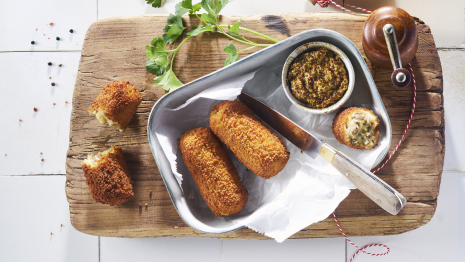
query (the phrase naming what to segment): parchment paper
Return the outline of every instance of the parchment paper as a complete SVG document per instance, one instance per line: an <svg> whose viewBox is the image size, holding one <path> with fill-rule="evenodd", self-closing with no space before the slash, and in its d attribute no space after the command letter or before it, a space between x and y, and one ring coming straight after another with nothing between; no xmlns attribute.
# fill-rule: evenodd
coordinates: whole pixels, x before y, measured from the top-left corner
<svg viewBox="0 0 465 262"><path fill-rule="evenodd" d="M269 179L264 179L257 176L250 171L229 151L230 156L249 194L248 202L243 210L235 216L224 218L214 218L219 220L226 219L234 220L256 231L273 238L280 243L302 229L312 224L328 217L355 186L337 171L325 160L319 156L315 159L301 153L299 149L278 134L285 143L290 154L290 160L282 171L274 177ZM335 113L320 115L313 115L302 111L293 105L286 97L281 84L281 79L268 69L263 68L253 72L230 80L210 88L189 99L185 104L173 109L165 108L155 124L154 131L168 160L180 186L183 190L185 197L193 199L198 205L201 213L207 215L212 214L201 196L183 161L177 146L177 140L183 132L198 127L208 127L211 106L219 103L224 100L235 100L242 90L264 102L292 120L316 136L347 155L364 166L370 169L379 155L387 145L388 141L382 131L378 147L369 151L352 149L338 143L331 131L331 126ZM380 110L369 103L372 99L362 90L356 91L356 86L354 92L344 106L360 106L373 110L379 116ZM353 99L355 93L357 100Z"/></svg>

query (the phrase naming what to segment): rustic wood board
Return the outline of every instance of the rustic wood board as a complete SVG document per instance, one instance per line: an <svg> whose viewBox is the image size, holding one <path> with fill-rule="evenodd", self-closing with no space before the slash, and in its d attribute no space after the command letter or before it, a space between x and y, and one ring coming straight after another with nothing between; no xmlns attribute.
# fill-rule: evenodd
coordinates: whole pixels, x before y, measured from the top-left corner
<svg viewBox="0 0 465 262"><path fill-rule="evenodd" d="M149 147L146 133L148 116L153 105L166 92L159 86L152 84L153 76L145 71L145 47L153 37L162 35L162 30L166 22L166 16L137 16L105 19L92 24L86 34L74 91L71 121L70 141L66 165L67 170L66 192L70 208L71 222L77 230L93 235L123 237L169 237L192 236L237 239L266 239L267 237L246 228L222 235L204 234L193 229L183 222L173 206ZM415 18L419 35L419 49L412 63L418 86L417 101L415 114L404 142L391 160L377 175L404 195L409 203L397 216L391 216L357 190L353 190L335 211L341 226L349 236L390 235L409 231L428 223L435 212L444 160L445 141L444 131L443 83L441 65L430 28L419 20ZM221 24L231 24L241 18L244 26L281 40L308 29L323 28L334 30L351 39L363 55L361 36L366 15L354 15L342 13L298 13L272 16L234 16L222 17ZM112 207L94 202L87 187L80 164L88 154L104 150L113 145L121 146L134 181L135 198L130 202ZM125 79L138 87L144 99L125 133L118 133L116 129L101 125L95 118L87 113L88 107L106 83L115 79ZM228 39L216 33L206 33L190 40L181 48L176 57L174 70L182 82L186 83L221 68L226 55L222 49L229 43ZM401 137L410 115L413 98L413 85L403 89L395 88L390 81L391 71L372 67L367 61L369 67L391 119L393 134L391 152ZM306 228L290 238L340 237L340 233L332 218L328 218ZM198 25L198 19L185 17L184 22L188 25ZM148 207L139 207L139 203L147 203ZM257 50L250 50L249 54Z"/></svg>

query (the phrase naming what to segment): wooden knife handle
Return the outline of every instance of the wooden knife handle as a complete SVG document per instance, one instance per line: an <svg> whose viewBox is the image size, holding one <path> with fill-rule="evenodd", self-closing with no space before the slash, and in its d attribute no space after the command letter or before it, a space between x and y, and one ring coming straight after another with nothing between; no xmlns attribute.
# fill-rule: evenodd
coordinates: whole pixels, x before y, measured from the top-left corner
<svg viewBox="0 0 465 262"><path fill-rule="evenodd" d="M342 174L348 179L362 192L368 197L382 208L391 214L396 215L405 205L407 201L402 195L378 177L365 168L361 166L344 154L338 151L326 144L323 144L320 154L327 160Z"/></svg>

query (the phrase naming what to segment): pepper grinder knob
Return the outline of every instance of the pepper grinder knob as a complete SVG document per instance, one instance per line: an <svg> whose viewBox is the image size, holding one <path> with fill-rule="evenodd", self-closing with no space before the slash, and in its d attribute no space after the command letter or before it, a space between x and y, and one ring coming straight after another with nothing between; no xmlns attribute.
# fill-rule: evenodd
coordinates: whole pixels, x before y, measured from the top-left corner
<svg viewBox="0 0 465 262"><path fill-rule="evenodd" d="M394 70L391 76L391 80L393 84L397 87L404 87L408 86L411 80L411 76L407 69L402 68L402 64L399 51L398 44L396 39L395 30L394 26L391 24L387 24L383 26L383 31L388 49L390 58Z"/></svg>

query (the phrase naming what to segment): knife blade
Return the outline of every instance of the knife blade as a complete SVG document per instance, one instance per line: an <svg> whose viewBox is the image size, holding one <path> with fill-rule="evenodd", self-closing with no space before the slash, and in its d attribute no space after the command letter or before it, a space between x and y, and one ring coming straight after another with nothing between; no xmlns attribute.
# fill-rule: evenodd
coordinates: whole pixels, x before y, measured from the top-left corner
<svg viewBox="0 0 465 262"><path fill-rule="evenodd" d="M363 193L382 208L391 214L396 215L406 204L406 199L397 191L371 172L344 154L338 151L327 144L316 138L312 134L305 130L283 115L262 102L245 93L241 93L238 97L239 100L253 111L255 115L270 126L309 156L315 159L319 154L356 186Z"/></svg>

